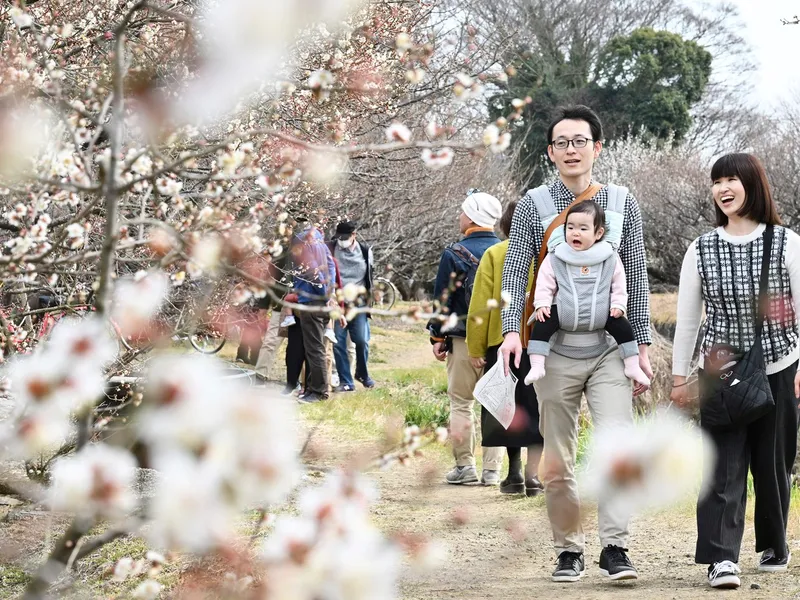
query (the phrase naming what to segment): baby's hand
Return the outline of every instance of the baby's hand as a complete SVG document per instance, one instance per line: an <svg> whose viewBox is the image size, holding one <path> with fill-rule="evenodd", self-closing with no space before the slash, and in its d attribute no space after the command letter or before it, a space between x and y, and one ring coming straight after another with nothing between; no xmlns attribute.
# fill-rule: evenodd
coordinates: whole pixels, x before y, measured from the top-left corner
<svg viewBox="0 0 800 600"><path fill-rule="evenodd" d="M610 316L613 318L620 318L623 314L623 313L620 309L616 308L612 308L610 311Z"/></svg>
<svg viewBox="0 0 800 600"><path fill-rule="evenodd" d="M543 322L550 317L550 307L545 306L536 310L535 316L538 321Z"/></svg>

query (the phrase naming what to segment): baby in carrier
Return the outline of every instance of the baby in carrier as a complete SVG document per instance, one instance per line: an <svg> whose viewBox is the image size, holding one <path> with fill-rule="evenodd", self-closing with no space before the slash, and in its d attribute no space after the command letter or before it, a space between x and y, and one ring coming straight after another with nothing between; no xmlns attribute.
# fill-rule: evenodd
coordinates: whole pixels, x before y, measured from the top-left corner
<svg viewBox="0 0 800 600"><path fill-rule="evenodd" d="M649 386L651 382L639 365L638 348L631 325L625 316L628 300L626 279L623 265L612 244L602 240L605 233L606 216L602 207L591 199L576 204L568 210L564 227L564 240L553 247L541 264L535 286L533 325L528 351L532 368L524 380L527 385L545 376L545 358L550 349L549 341L560 329L576 332L604 329L618 343L623 360L625 376L638 383Z"/></svg>

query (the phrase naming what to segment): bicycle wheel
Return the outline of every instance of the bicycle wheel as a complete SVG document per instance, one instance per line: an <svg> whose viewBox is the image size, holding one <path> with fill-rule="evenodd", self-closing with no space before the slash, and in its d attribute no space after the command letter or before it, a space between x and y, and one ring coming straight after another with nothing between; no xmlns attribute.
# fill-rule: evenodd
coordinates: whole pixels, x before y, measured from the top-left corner
<svg viewBox="0 0 800 600"><path fill-rule="evenodd" d="M216 354L223 348L226 342L226 338L223 333L210 329L205 329L189 336L190 343L195 350L204 354Z"/></svg>
<svg viewBox="0 0 800 600"><path fill-rule="evenodd" d="M398 294L396 289L390 281L382 277L377 277L374 281L373 292L373 306L378 309L383 310L391 310L395 303Z"/></svg>

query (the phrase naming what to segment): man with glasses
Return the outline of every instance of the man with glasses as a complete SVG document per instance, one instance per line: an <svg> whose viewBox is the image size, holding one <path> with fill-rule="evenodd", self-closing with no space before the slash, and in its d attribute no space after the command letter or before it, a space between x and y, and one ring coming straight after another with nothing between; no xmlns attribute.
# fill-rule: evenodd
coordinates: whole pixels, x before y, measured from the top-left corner
<svg viewBox="0 0 800 600"><path fill-rule="evenodd" d="M563 215L573 202L590 198L608 210L610 196L623 215L622 236L619 254L626 273L629 298L627 315L639 345L640 366L647 376L653 378L647 348L650 343L649 292L641 215L637 200L620 186L595 184L592 179L593 164L602 151L602 127L598 116L588 107L579 105L559 109L548 129L548 156L557 168L560 178L536 195L532 189L519 203L512 224L509 247L502 275L502 291L511 298L502 313L504 341L501 347L506 372L512 354L518 367L523 349L520 332L527 333L523 317L526 312L526 288L530 264L540 256L546 232L539 207L546 208L550 215ZM547 375L535 384L540 413L540 428L544 441L541 475L559 563L551 578L559 582L577 582L585 572L584 549L585 540L581 525L580 506L574 472L577 448L578 422L582 396L585 392L596 430L614 423L633 421L631 384L624 374L622 361L617 350L603 333L585 332L592 340L578 332L568 335L557 334L551 341L552 350L546 360ZM636 579L638 575L627 555L628 515L614 514L601 500L598 511L598 523L601 542L600 572L613 580ZM633 394L643 393L644 388L638 384ZM550 201L541 204L542 197Z"/></svg>

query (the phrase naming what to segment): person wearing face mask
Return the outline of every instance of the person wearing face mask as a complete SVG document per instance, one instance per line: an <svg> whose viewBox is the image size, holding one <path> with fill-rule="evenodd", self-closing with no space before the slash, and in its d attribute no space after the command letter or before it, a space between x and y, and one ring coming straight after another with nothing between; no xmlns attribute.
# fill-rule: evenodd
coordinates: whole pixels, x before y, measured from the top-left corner
<svg viewBox="0 0 800 600"><path fill-rule="evenodd" d="M356 390L348 354L347 340L349 335L355 346L355 380L359 382L366 388L373 388L375 384L368 371L369 347L369 316L365 313L360 313L351 320L343 324L339 320L335 324L336 342L334 346L334 359L339 378L338 392L348 392ZM370 247L356 239L357 224L349 220L337 223L335 234L335 242L329 243L329 247L338 264L342 287L352 285L365 288L367 300L372 297L374 264L372 251Z"/></svg>
<svg viewBox="0 0 800 600"><path fill-rule="evenodd" d="M762 164L751 154L736 153L723 156L713 165L710 178L717 228L694 240L685 254L680 276L676 328L673 349L673 388L670 399L678 406L687 406L690 397L687 377L704 312L705 319L700 348L699 392L701 425L716 446L717 462L707 484L708 493L698 500L695 562L708 566L708 583L715 588L739 588L739 555L745 524L748 470L752 473L755 496L755 551L762 553L757 568L764 573L786 571L791 557L786 534L791 494L791 471L797 450L800 338L797 319L800 312L800 236L782 225ZM719 385L729 385L735 395L744 394L745 402L753 402L752 386L736 381L739 370L728 370L752 350L762 356L760 399L764 397L768 386L774 405L762 404L767 410L720 427L715 410ZM725 410L729 413L738 400L727 396Z"/></svg>

